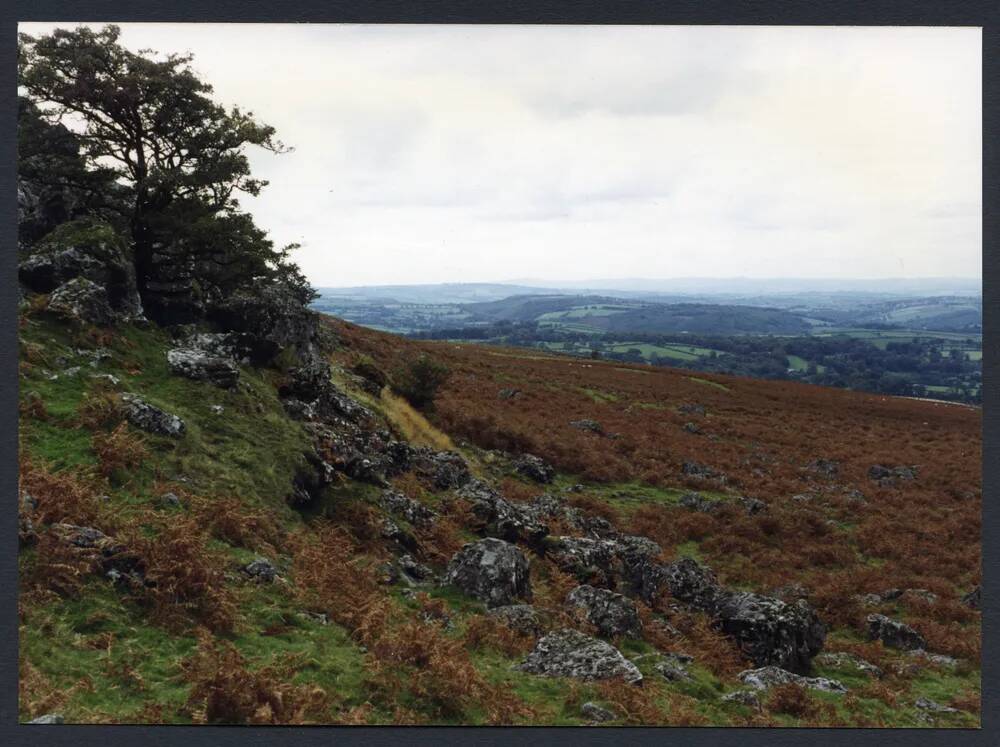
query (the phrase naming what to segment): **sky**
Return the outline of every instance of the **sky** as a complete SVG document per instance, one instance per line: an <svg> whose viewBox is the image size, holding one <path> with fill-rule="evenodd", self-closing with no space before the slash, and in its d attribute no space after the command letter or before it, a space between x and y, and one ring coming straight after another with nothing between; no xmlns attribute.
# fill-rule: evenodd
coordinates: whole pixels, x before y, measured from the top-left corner
<svg viewBox="0 0 1000 747"><path fill-rule="evenodd" d="M278 244L301 243L294 257L315 286L535 280L550 283L616 278L740 277L763 278L981 277L981 36L976 28L585 26L403 26L288 24L122 24L122 42L130 48L194 53L193 67L226 106L237 104L273 127L292 153L249 152L255 174L271 182L259 197L241 201ZM61 24L21 24L22 31L41 33Z"/></svg>

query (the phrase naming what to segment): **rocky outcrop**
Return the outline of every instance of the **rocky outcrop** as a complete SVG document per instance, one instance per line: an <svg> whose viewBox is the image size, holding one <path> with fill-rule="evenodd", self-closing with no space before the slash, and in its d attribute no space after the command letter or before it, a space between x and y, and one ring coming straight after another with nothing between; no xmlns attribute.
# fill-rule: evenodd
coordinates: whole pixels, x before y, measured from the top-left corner
<svg viewBox="0 0 1000 747"><path fill-rule="evenodd" d="M587 585L582 585L571 591L566 600L567 604L582 611L586 620L594 626L602 636L611 637L628 636L638 638L642 632L642 625L635 603L623 595L604 589L600 589Z"/></svg>
<svg viewBox="0 0 1000 747"><path fill-rule="evenodd" d="M531 600L531 590L528 561L524 555L517 547L500 539L489 538L465 545L450 561L443 582L455 586L467 594L483 601L490 607L510 605L517 599Z"/></svg>
<svg viewBox="0 0 1000 747"><path fill-rule="evenodd" d="M555 475L555 471L552 466L537 456L530 454L523 454L514 461L513 466L516 472L531 480L538 483L545 484L552 482Z"/></svg>
<svg viewBox="0 0 1000 747"><path fill-rule="evenodd" d="M166 356L171 373L200 381L207 381L222 388L231 389L237 385L240 371L235 355L235 351L229 335L204 333L191 336L181 346L168 350Z"/></svg>
<svg viewBox="0 0 1000 747"><path fill-rule="evenodd" d="M129 551L127 547L95 528L64 523L56 523L49 526L49 531L61 541L83 552L92 553L98 567L110 581L117 582L143 583L145 570L141 559Z"/></svg>
<svg viewBox="0 0 1000 747"><path fill-rule="evenodd" d="M510 503L488 484L482 480L473 479L459 490L459 495L469 501L473 512L479 523L479 531L489 536L498 537L512 541L520 541L528 543L536 543L548 534L548 527L537 521L536 516L529 510L517 504Z"/></svg>
<svg viewBox="0 0 1000 747"><path fill-rule="evenodd" d="M242 572L252 580L261 583L271 583L277 578L277 570L273 563L265 558L258 557L241 568Z"/></svg>
<svg viewBox="0 0 1000 747"><path fill-rule="evenodd" d="M604 435L605 431L602 425L598 421L590 419L582 419L580 420L570 421L569 425L579 430L587 431L599 435Z"/></svg>
<svg viewBox="0 0 1000 747"><path fill-rule="evenodd" d="M812 658L821 650L825 637L825 628L807 602L802 600L789 604L778 599L749 592L728 590L718 585L712 573L692 559L684 558L663 568L663 577L673 597L711 615L720 629L735 639L746 654L758 666L775 665L796 673L808 672Z"/></svg>
<svg viewBox="0 0 1000 747"><path fill-rule="evenodd" d="M614 720L618 718L616 713L591 701L582 704L580 708L580 716L594 723L602 723Z"/></svg>
<svg viewBox="0 0 1000 747"><path fill-rule="evenodd" d="M905 650L927 649L927 642L916 630L905 624L891 619L882 614L873 614L866 617L868 639L873 640L879 640L888 647Z"/></svg>
<svg viewBox="0 0 1000 747"><path fill-rule="evenodd" d="M694 511L702 513L714 513L723 505L724 501L710 499L706 498L699 493L695 492L687 492L680 497L679 501L679 505Z"/></svg>
<svg viewBox="0 0 1000 747"><path fill-rule="evenodd" d="M778 685L795 684L808 689L820 690L825 692L842 693L847 692L847 688L838 681L825 678L801 676L776 666L768 666L757 669L742 671L737 678L750 688L757 690L766 690Z"/></svg>
<svg viewBox="0 0 1000 747"><path fill-rule="evenodd" d="M706 465L697 462L687 461L682 464L681 474L687 477L698 480L710 480L720 483L724 483L728 480L724 474Z"/></svg>
<svg viewBox="0 0 1000 747"><path fill-rule="evenodd" d="M417 473L429 480L436 490L445 490L459 488L467 484L472 478L467 464L460 454L450 451L436 451L427 447L423 447L412 450L410 458L413 466Z"/></svg>
<svg viewBox="0 0 1000 747"><path fill-rule="evenodd" d="M177 416L166 412L152 405L140 397L130 394L123 394L121 397L126 417L133 426L150 433L175 437L180 437L185 433L186 427L184 421Z"/></svg>
<svg viewBox="0 0 1000 747"><path fill-rule="evenodd" d="M538 640L533 650L518 668L529 673L550 677L568 677L587 681L620 678L629 683L638 683L642 681L642 675L636 666L622 655L617 649L605 642L571 629L563 629L550 633Z"/></svg>

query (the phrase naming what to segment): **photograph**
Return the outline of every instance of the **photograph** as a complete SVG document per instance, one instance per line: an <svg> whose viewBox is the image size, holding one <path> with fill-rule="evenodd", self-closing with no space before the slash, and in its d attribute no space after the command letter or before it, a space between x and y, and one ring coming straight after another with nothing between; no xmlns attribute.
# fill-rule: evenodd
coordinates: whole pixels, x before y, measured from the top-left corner
<svg viewBox="0 0 1000 747"><path fill-rule="evenodd" d="M16 278L10 278L17 337L17 720L19 724L322 726L358 726L982 729L983 313L983 29L975 26L670 25L101 22L18 22L16 49Z"/></svg>

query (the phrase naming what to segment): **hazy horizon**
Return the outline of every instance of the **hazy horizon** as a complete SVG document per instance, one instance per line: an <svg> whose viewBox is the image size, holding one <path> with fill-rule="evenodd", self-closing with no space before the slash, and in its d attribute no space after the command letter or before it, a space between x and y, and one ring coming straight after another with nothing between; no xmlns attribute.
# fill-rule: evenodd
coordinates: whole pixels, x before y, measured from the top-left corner
<svg viewBox="0 0 1000 747"><path fill-rule="evenodd" d="M252 111L296 151L285 155L250 152L254 172L271 184L243 205L278 244L303 243L295 258L313 285L324 287L480 282L591 283L600 278L932 278L981 278L981 32L975 28L868 27L400 26L297 24L123 24L121 41L130 48L194 54L193 70L214 87L217 101ZM37 34L76 23L26 23L19 30Z"/></svg>

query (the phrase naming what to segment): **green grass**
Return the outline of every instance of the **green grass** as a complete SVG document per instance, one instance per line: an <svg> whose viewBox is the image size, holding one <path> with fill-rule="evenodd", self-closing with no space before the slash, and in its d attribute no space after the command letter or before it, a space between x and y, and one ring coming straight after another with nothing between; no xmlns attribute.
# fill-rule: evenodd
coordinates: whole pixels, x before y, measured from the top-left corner
<svg viewBox="0 0 1000 747"><path fill-rule="evenodd" d="M686 377L691 381L702 384L714 387L723 391L731 392L730 388L718 382L713 381L697 377Z"/></svg>

